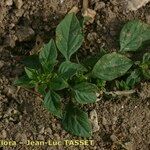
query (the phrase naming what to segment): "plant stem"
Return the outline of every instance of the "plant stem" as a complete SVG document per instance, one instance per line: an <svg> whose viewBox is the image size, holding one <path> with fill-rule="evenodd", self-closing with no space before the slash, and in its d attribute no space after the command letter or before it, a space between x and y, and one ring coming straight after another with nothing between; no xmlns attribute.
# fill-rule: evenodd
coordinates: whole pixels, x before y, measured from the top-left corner
<svg viewBox="0 0 150 150"><path fill-rule="evenodd" d="M136 92L135 90L130 90L126 91L117 91L105 92L105 94L106 94L114 96L127 96L132 94Z"/></svg>
<svg viewBox="0 0 150 150"><path fill-rule="evenodd" d="M27 91L41 98L43 98L41 97L43 96L38 93L32 90L30 90L24 87L20 87Z"/></svg>
<svg viewBox="0 0 150 150"><path fill-rule="evenodd" d="M88 9L89 5L89 0L83 0L83 12Z"/></svg>

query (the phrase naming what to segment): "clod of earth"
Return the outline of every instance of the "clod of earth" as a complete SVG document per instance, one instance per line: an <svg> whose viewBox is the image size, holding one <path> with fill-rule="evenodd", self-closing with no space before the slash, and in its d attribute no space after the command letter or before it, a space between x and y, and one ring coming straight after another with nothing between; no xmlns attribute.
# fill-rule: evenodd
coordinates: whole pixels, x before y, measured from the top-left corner
<svg viewBox="0 0 150 150"><path fill-rule="evenodd" d="M99 131L100 127L98 124L98 118L96 110L92 110L90 113L90 118L92 125L93 129L92 127L93 131L94 132L95 132Z"/></svg>
<svg viewBox="0 0 150 150"><path fill-rule="evenodd" d="M31 28L30 27L18 26L16 29L16 35L18 39L19 42L27 41L31 39L35 34L34 30Z"/></svg>
<svg viewBox="0 0 150 150"><path fill-rule="evenodd" d="M150 0L127 0L128 5L127 8L132 11L135 11L143 6L145 6L149 1L150 3Z"/></svg>
<svg viewBox="0 0 150 150"><path fill-rule="evenodd" d="M17 8L20 9L23 5L23 1L21 0L14 0L14 2Z"/></svg>

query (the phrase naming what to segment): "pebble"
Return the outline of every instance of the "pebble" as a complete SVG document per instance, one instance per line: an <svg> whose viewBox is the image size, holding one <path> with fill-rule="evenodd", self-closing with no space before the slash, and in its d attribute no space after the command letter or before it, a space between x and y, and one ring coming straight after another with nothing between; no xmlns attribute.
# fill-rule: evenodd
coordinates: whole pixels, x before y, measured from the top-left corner
<svg viewBox="0 0 150 150"><path fill-rule="evenodd" d="M123 147L128 150L132 150L136 149L133 143L132 142L129 142L125 143Z"/></svg>
<svg viewBox="0 0 150 150"><path fill-rule="evenodd" d="M142 7L143 6L145 6L149 1L150 3L150 0L129 0L131 1L126 0L127 2L127 9L131 11L135 11Z"/></svg>
<svg viewBox="0 0 150 150"><path fill-rule="evenodd" d="M6 6L12 6L13 4L13 0L6 0L5 2Z"/></svg>
<svg viewBox="0 0 150 150"><path fill-rule="evenodd" d="M17 90L15 86L9 86L8 89L7 95L13 97L14 97L16 93L16 89Z"/></svg>
<svg viewBox="0 0 150 150"><path fill-rule="evenodd" d="M100 9L105 8L105 3L103 2L97 2L95 5L95 6L94 10L98 11L96 10L102 10Z"/></svg>
<svg viewBox="0 0 150 150"><path fill-rule="evenodd" d="M45 132L49 134L53 134L52 133L51 127L50 129L49 127L45 129Z"/></svg>
<svg viewBox="0 0 150 150"><path fill-rule="evenodd" d="M38 135L37 140L45 141L43 140L45 140L43 135Z"/></svg>
<svg viewBox="0 0 150 150"><path fill-rule="evenodd" d="M4 65L4 61L2 60L0 60L0 70Z"/></svg>
<svg viewBox="0 0 150 150"><path fill-rule="evenodd" d="M20 9L23 5L23 1L21 0L14 0L14 2L17 8Z"/></svg>
<svg viewBox="0 0 150 150"><path fill-rule="evenodd" d="M104 126L108 124L108 122L106 118L104 116L102 119L102 123Z"/></svg>
<svg viewBox="0 0 150 150"><path fill-rule="evenodd" d="M87 38L90 42L95 40L95 38L96 40L98 36L96 32L91 32L93 33L88 33Z"/></svg>
<svg viewBox="0 0 150 150"><path fill-rule="evenodd" d="M1 138L6 138L7 137L7 133L6 130L2 130L1 133Z"/></svg>
<svg viewBox="0 0 150 150"><path fill-rule="evenodd" d="M45 129L45 127L42 127L39 132L41 134L43 134Z"/></svg>
<svg viewBox="0 0 150 150"><path fill-rule="evenodd" d="M7 35L4 41L4 45L9 46L12 48L14 48L16 44L17 37L14 35Z"/></svg>
<svg viewBox="0 0 150 150"><path fill-rule="evenodd" d="M21 42L30 40L35 34L34 30L32 28L23 26L18 26L16 30L16 36L18 37L18 41Z"/></svg>
<svg viewBox="0 0 150 150"><path fill-rule="evenodd" d="M119 139L115 136L117 135L112 134L110 137L113 142L117 142L118 140Z"/></svg>
<svg viewBox="0 0 150 150"><path fill-rule="evenodd" d="M99 131L100 127L98 124L98 118L96 110L92 110L90 113L90 118L93 128L93 132L95 132Z"/></svg>
<svg viewBox="0 0 150 150"><path fill-rule="evenodd" d="M26 143L28 139L27 138L26 134L23 133L21 136L21 141L24 143Z"/></svg>

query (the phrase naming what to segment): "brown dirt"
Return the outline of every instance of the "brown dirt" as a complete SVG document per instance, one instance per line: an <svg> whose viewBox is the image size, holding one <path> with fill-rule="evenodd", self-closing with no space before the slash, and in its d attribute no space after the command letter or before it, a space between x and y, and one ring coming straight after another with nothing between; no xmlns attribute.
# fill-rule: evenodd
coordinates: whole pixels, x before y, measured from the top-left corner
<svg viewBox="0 0 150 150"><path fill-rule="evenodd" d="M59 121L51 115L42 107L42 103L40 99L32 93L21 88L16 94L17 88L12 84L17 75L18 76L22 74L23 68L19 63L17 55L26 55L35 45L35 40L38 35L45 41L49 40L54 34L54 29L63 16L75 5L80 5L76 0L65 0L61 5L60 0L43 0L35 1L23 0L21 5L16 5L10 0L1 0L0 5L0 122L0 139L20 141L24 142L28 139L33 140L47 140L82 139L71 135L63 130ZM88 107L89 112L94 109L97 111L100 130L93 134L92 138L94 141L94 145L82 147L83 146L48 146L34 146L34 147L18 144L16 148L10 147L6 147L0 148L0 150L47 150L64 149L73 150L77 149L92 150L149 150L150 144L150 82L141 83L138 93L128 97L117 97L112 100L107 100L103 98L97 103ZM138 18L148 23L149 23L150 9L150 4L149 4L135 12L127 12L124 8L125 5L118 0L92 0L90 6L90 7L98 12L94 23L87 26L85 41L81 50L82 55L90 55L99 51L100 48L104 48L110 51L113 51L119 49L118 42L118 35L124 23L128 20L136 19Z"/></svg>

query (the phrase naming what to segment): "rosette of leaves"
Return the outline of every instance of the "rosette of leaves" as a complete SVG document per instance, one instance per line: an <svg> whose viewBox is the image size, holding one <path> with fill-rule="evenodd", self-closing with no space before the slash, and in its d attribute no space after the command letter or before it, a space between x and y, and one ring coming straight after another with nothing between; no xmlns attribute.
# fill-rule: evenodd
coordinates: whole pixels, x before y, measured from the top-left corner
<svg viewBox="0 0 150 150"><path fill-rule="evenodd" d="M83 137L90 137L92 134L92 130L90 122L88 119L88 114L81 109L83 105L92 103L96 102L96 94L100 88L104 88L106 81L111 81L120 77L127 73L133 64L132 60L131 60L124 55L119 53L113 52L114 53L104 54L98 58L94 59L94 62L89 65L82 64L75 60L72 56L74 54L78 51L82 44L84 40L83 29L79 21L74 13L70 13L59 23L56 29L56 40L50 40L50 43L45 44L38 56L32 56L28 57L24 63L26 65L25 70L26 75L21 78L15 82L16 85L23 86L29 88L33 88L40 93L43 97L43 103L47 110L60 119L65 130L75 135ZM126 37L127 36L123 33L131 29L127 26L129 29L124 28L121 34L121 51L131 50L130 45L131 42L127 41ZM57 49L64 57L64 61L57 61ZM62 102L63 96L68 97L69 101L65 100L66 107L62 107ZM134 84L130 80L135 76L133 72L131 76L128 80L132 84L130 85ZM149 38L143 35L143 38L147 40ZM135 37L129 40L135 41ZM133 51L136 47L131 46ZM94 84L98 82L98 85ZM64 93L69 95L64 95ZM90 58L87 62L89 62Z"/></svg>
<svg viewBox="0 0 150 150"><path fill-rule="evenodd" d="M141 79L141 71L138 69L136 69L132 71L131 72L130 74L125 81L123 80L120 81L116 80L116 85L118 89L125 90L129 90L133 89L136 84L140 83Z"/></svg>
<svg viewBox="0 0 150 150"><path fill-rule="evenodd" d="M25 87L33 89L33 88L43 96L43 104L45 108L58 118L62 120L62 123L65 129L75 135L84 137L88 137L92 134L90 121L88 119L88 114L80 108L79 104L83 105L84 104L92 103L96 101L96 96L97 88L95 84L89 83L84 75L87 71L87 69L79 63L71 62L71 57L81 46L84 38L83 36L82 29L78 20L74 13L72 13L67 15L57 27L56 32L56 45L53 39L48 43L44 45L41 51L38 56L29 56L22 62L26 65L25 70L25 75L19 79L15 81L16 85ZM61 90L66 90L68 94L68 97L72 97L70 99L64 110L62 107L62 97L63 93L59 94ZM62 62L58 62L57 57L57 48L62 54L66 59Z"/></svg>

